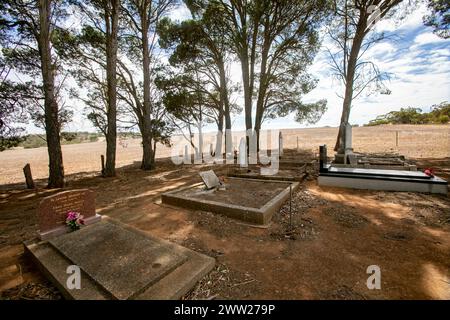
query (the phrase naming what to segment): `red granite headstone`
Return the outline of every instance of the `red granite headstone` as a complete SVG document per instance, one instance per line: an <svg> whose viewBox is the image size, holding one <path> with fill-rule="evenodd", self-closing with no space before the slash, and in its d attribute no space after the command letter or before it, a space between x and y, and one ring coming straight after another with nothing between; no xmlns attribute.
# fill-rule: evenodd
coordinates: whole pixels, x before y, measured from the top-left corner
<svg viewBox="0 0 450 320"><path fill-rule="evenodd" d="M60 227L65 225L66 218L69 211L79 212L86 219L96 216L95 207L95 192L88 189L79 189L77 190L72 190L66 191L44 198L40 203L37 210L38 220L40 232L41 233Z"/></svg>

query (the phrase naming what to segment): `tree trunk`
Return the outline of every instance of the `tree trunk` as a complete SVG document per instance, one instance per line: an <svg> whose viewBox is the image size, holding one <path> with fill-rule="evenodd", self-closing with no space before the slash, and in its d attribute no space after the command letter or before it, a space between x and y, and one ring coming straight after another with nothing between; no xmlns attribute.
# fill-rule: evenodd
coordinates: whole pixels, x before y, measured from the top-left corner
<svg viewBox="0 0 450 320"><path fill-rule="evenodd" d="M39 0L40 32L38 42L40 55L44 94L45 124L46 136L49 159L49 171L48 188L60 188L64 187L64 173L63 160L60 139L60 127L58 115L58 105L56 100L54 84L55 72L55 67L52 62L50 40L51 36L50 32L51 14L51 0Z"/></svg>
<svg viewBox="0 0 450 320"><path fill-rule="evenodd" d="M117 139L117 126L116 122L117 112L117 81L116 74L117 54L118 42L117 44L118 23L120 4L120 0L109 0L105 8L105 13L107 52L107 96L108 100L107 121L108 124L106 140L107 145L106 156L106 161L105 176L110 177L115 176L116 141Z"/></svg>
<svg viewBox="0 0 450 320"><path fill-rule="evenodd" d="M268 43L268 39L265 40L265 45L263 49L261 60L260 75L260 81L258 91L258 96L256 104L255 127L256 138L257 144L257 153L260 149L260 132L262 124L262 120L264 115L264 99L266 95L267 87L267 74L266 69L268 57L269 49L270 45Z"/></svg>
<svg viewBox="0 0 450 320"><path fill-rule="evenodd" d="M245 118L246 130L252 129L252 92L250 84L250 74L248 58L246 51L245 53L241 55L241 65L243 81L244 95L244 110Z"/></svg>
<svg viewBox="0 0 450 320"><path fill-rule="evenodd" d="M345 143L346 139L345 132L345 128L349 120L353 96L353 89L355 73L359 54L364 37L364 31L366 28L367 22L367 18L365 14L361 13L359 22L358 23L348 61L345 88L345 93L343 103L343 107L338 135L336 143L334 150L339 154L344 154L345 150Z"/></svg>
<svg viewBox="0 0 450 320"><path fill-rule="evenodd" d="M152 136L151 111L150 88L151 81L150 76L150 56L148 38L149 25L148 24L148 12L151 8L147 6L143 5L140 10L141 30L143 62L143 95L144 99L143 110L143 128L142 132L143 154L143 160L141 165L141 169L146 170L150 170L154 168L153 163L153 159ZM151 6L151 1L148 5Z"/></svg>
<svg viewBox="0 0 450 320"><path fill-rule="evenodd" d="M219 69L220 81L220 98L223 108L223 113L221 117L222 124L221 127L222 129L218 129L223 133L223 119L225 116L225 153L227 153L229 148L231 153L231 146L232 142L228 141L230 135L226 133L231 131L231 113L228 92L226 74L224 63L221 59L218 64ZM216 149L216 157L217 155L217 151ZM222 156L222 154L219 155Z"/></svg>
<svg viewBox="0 0 450 320"><path fill-rule="evenodd" d="M218 127L218 131L216 135L216 144L214 154L216 158L222 159L222 145L223 137L224 117L224 113L223 109L219 111L219 113L217 127Z"/></svg>
<svg viewBox="0 0 450 320"><path fill-rule="evenodd" d="M267 86L267 65L271 43L269 35L270 24L267 16L264 23L264 39L262 47L261 59L260 68L260 78L258 91L258 95L256 104L255 125L256 142L257 146L257 153L260 149L260 133L264 111L264 101L266 96Z"/></svg>
<svg viewBox="0 0 450 320"><path fill-rule="evenodd" d="M155 160L156 153L157 141L155 140L153 140L153 148L152 161L152 165L154 168L156 163Z"/></svg>

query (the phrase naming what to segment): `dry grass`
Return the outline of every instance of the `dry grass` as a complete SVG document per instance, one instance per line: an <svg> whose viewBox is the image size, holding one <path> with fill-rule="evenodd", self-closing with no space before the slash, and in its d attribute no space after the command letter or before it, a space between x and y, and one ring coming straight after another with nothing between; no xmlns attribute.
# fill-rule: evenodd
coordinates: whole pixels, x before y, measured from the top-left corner
<svg viewBox="0 0 450 320"><path fill-rule="evenodd" d="M395 125L391 126L365 127L353 128L353 146L356 152L397 152L411 158L442 158L450 156L450 125ZM30 163L34 179L46 179L48 172L48 157L46 148L37 148L35 149L18 149L5 151L0 153L0 185L23 183L23 177L22 168L26 163ZM100 169L100 155L104 154L106 146L104 141L97 142L62 146L65 170L66 175L88 172L98 173ZM292 129L282 130L284 138L284 148L296 148L298 139L300 148L317 152L318 146L322 144L328 144L331 150L337 136L337 128L310 128L306 129ZM127 140L127 147L118 143L117 152L117 167L133 164L141 160L142 154L140 140ZM158 146L157 158L169 157L171 153L170 148ZM209 134L205 139L207 145L214 140L214 134ZM242 132L237 132L235 142L242 136ZM399 135L399 145L396 147L396 131Z"/></svg>

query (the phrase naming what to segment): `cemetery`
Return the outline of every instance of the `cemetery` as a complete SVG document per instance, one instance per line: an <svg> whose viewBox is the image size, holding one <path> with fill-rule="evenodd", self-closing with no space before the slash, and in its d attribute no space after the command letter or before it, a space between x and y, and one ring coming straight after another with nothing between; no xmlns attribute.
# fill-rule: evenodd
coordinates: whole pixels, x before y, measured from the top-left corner
<svg viewBox="0 0 450 320"><path fill-rule="evenodd" d="M270 220L272 216L283 204L300 185L297 183L274 181L266 181L258 179L247 179L231 177L221 184L217 178L217 185L206 183L206 187L211 187L205 190L205 187L203 183L176 190L171 192L162 194L162 202L167 204L176 205L181 207L214 212L251 223L258 224L267 224ZM210 175L214 177L214 172L210 171Z"/></svg>
<svg viewBox="0 0 450 320"><path fill-rule="evenodd" d="M447 183L437 176L429 177L420 170L396 170L391 168L393 160L382 169L335 166L334 159L327 155L326 146L320 146L317 153L285 148L282 152L279 144L274 153L282 153L279 171L273 175L261 174L260 168L269 168L261 164L242 166L238 163L215 165L175 165L169 160L159 160L160 169L145 175L131 168L124 170L113 184L101 177L86 177L72 182L71 188L63 191L35 193L31 190L9 195L5 203L12 214L26 214L27 219L21 219L25 232L6 240L22 239L24 272L35 284L47 279L39 288L44 296L53 298L98 300L113 299L206 299L217 296L222 298L267 297L266 293L278 288L278 281L288 287L292 279L277 274L277 282L263 281L265 276L275 276L277 270L302 273L310 283L316 283L336 265L347 273L358 266L358 261L369 261L373 255L360 240L383 243L382 256L377 255L377 261L389 265L399 257L411 263L419 259L428 259L438 266L446 263L444 239L423 232L425 226L445 230L448 217ZM315 297L338 299L358 299L370 297L400 297L396 289L378 296L358 285L352 289L327 285L323 291L314 293ZM446 291L420 291L408 281L406 265L387 277L387 281L401 281L397 284L411 292L411 297L447 297ZM82 290L71 290L67 270L74 265L80 268ZM388 193L372 193L356 188L386 190L407 188L400 198ZM67 223L68 212L77 212L76 221L82 219L79 229L72 232ZM349 249L347 242L353 243L351 251L359 258L351 263L338 253ZM445 278L445 268L437 267L429 277ZM334 281L356 281L358 274L349 277L339 273ZM327 252L325 256L315 254L317 245ZM297 287L296 296L305 296L302 286ZM442 243L443 251L433 249L436 243ZM18 196L24 198L20 205L14 204ZM303 274L311 268L319 271L313 274ZM417 185L431 185L428 189L418 189ZM380 207L378 199L384 199L385 205ZM25 221L35 221L36 227L29 225ZM401 188L392 181L403 181ZM24 279L12 272L13 279ZM276 297L288 298L280 291ZM424 253L421 246L429 248L428 253ZM373 179L378 188L370 187ZM295 258L295 266L287 262ZM388 185L379 184L387 178ZM421 244L413 250L412 243ZM150 189L146 181L153 181ZM17 253L20 246L12 246ZM431 209L434 215L425 214ZM432 193L442 193L437 198Z"/></svg>
<svg viewBox="0 0 450 320"><path fill-rule="evenodd" d="M450 90L450 67L448 1L423 0L417 2L360 0L318 1L166 0L38 1L6 0L0 5L0 284L0 300L178 300L171 316L206 317L213 311L206 302L184 302L188 300L346 300L450 300ZM266 307L267 317L279 310L273 302L249 304ZM147 302L151 318L159 319L152 304ZM85 315L87 311L71 307L66 312ZM294 309L303 316L302 306Z"/></svg>

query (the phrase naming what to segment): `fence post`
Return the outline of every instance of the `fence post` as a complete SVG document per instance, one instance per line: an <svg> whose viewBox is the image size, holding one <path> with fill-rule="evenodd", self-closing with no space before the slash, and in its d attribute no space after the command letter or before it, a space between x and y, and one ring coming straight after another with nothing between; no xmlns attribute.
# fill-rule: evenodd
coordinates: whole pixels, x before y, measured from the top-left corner
<svg viewBox="0 0 450 320"><path fill-rule="evenodd" d="M25 175L26 184L28 189L34 189L35 187L35 185L32 177L31 168L29 163L28 163L23 167L24 177Z"/></svg>
<svg viewBox="0 0 450 320"><path fill-rule="evenodd" d="M101 172L102 176L106 175L105 174L105 160L104 155L101 155L101 169L102 167Z"/></svg>

